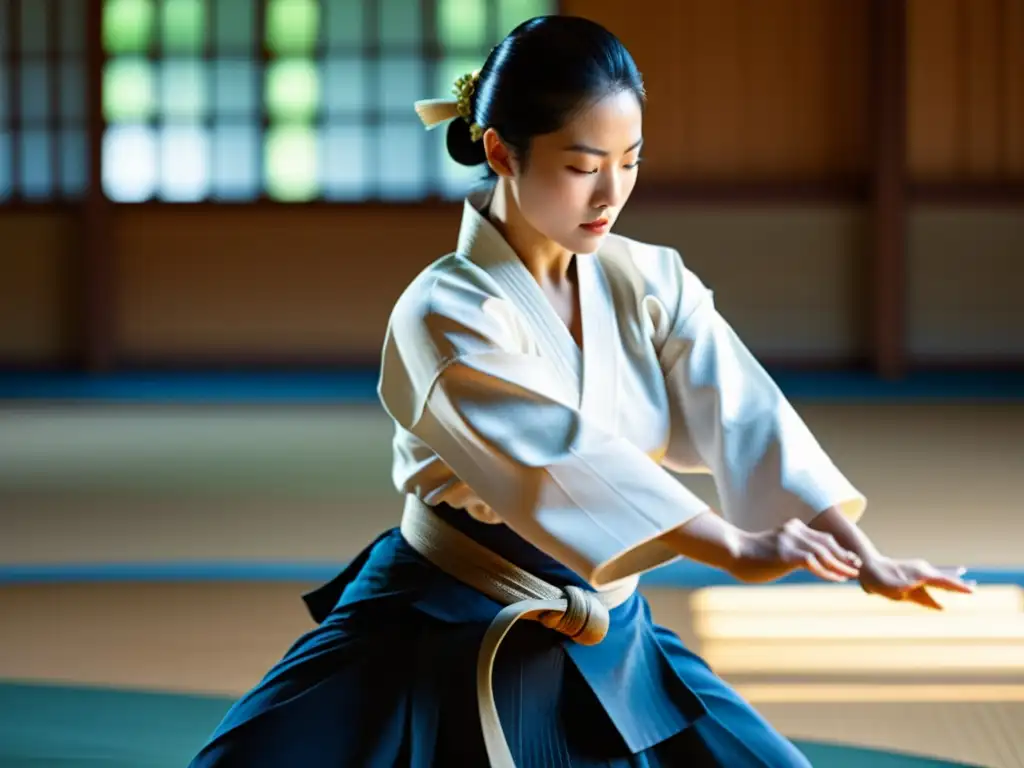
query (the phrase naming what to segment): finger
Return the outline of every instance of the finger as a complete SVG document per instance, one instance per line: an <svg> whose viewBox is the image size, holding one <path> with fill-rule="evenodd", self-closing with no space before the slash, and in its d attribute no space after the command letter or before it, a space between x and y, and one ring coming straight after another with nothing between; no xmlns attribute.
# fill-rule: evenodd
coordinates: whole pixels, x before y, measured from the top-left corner
<svg viewBox="0 0 1024 768"><path fill-rule="evenodd" d="M943 606L932 597L924 587L919 587L906 594L906 599L924 607L935 610L943 611Z"/></svg>
<svg viewBox="0 0 1024 768"><path fill-rule="evenodd" d="M856 568L860 567L862 563L858 555L842 546L833 535L813 529L807 529L813 538L825 546L839 559L852 565Z"/></svg>
<svg viewBox="0 0 1024 768"><path fill-rule="evenodd" d="M921 562L911 569L907 576L908 586L921 587L926 585L964 594L973 594L973 586L964 581L961 577L966 572L966 568L961 567L953 569L939 569L926 562Z"/></svg>
<svg viewBox="0 0 1024 768"><path fill-rule="evenodd" d="M973 594L975 585L956 577L940 573L939 574L926 580L927 585L949 591L965 594Z"/></svg>
<svg viewBox="0 0 1024 768"><path fill-rule="evenodd" d="M835 582L846 582L848 578L828 568L821 563L814 553L809 552L804 555L803 560L804 567L809 571L823 580Z"/></svg>
<svg viewBox="0 0 1024 768"><path fill-rule="evenodd" d="M813 542L809 542L807 546L821 564L835 573L843 576L846 578L856 578L859 574L859 570L833 553L827 546Z"/></svg>
<svg viewBox="0 0 1024 768"><path fill-rule="evenodd" d="M878 580L866 580L862 577L860 581L862 588L866 593L876 595L892 601L901 601L905 600L910 587L897 585Z"/></svg>

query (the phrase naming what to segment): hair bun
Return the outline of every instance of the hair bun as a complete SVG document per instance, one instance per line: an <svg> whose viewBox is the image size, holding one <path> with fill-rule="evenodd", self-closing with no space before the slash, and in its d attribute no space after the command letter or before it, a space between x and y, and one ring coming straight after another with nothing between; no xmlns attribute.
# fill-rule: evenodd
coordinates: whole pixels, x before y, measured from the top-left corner
<svg viewBox="0 0 1024 768"><path fill-rule="evenodd" d="M448 126L446 133L446 145L449 156L456 162L465 166L477 166L486 162L486 154L482 140L472 141L470 126L462 117L454 119Z"/></svg>

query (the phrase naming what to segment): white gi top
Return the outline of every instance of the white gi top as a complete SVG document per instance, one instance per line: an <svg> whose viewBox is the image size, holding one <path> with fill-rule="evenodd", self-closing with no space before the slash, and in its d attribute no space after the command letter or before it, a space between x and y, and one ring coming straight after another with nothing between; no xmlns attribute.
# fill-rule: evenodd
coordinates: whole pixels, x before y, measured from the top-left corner
<svg viewBox="0 0 1024 768"><path fill-rule="evenodd" d="M576 256L584 343L582 352L521 260L484 215L492 187L467 197L456 252L437 260L415 278L396 303L387 329L378 393L395 424L393 478L396 487L432 505L446 502L485 522L502 523L597 587L655 568L679 556L658 539L709 507L668 472L713 474L725 519L746 530L770 529L794 517L807 521L832 505L856 521L867 502L828 457L785 397L715 308L711 293L672 250L609 234L597 253Z"/></svg>

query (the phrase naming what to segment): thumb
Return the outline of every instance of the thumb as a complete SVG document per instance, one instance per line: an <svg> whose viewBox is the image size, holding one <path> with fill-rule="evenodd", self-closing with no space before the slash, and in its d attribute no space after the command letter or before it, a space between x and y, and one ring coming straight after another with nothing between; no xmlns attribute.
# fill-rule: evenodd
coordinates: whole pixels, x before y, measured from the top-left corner
<svg viewBox="0 0 1024 768"><path fill-rule="evenodd" d="M935 610L943 611L943 606L935 600L927 590L923 587L917 587L907 594L906 599L924 607Z"/></svg>

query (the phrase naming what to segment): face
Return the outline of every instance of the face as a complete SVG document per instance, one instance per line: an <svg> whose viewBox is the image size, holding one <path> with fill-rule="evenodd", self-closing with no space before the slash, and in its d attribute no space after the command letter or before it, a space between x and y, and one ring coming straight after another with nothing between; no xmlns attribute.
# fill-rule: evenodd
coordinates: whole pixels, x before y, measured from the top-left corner
<svg viewBox="0 0 1024 768"><path fill-rule="evenodd" d="M506 156L506 172L522 218L539 234L573 253L590 253L596 251L630 196L636 182L642 138L642 111L637 98L631 91L625 90L605 97L589 106L558 132L534 137L525 171L513 156Z"/></svg>

